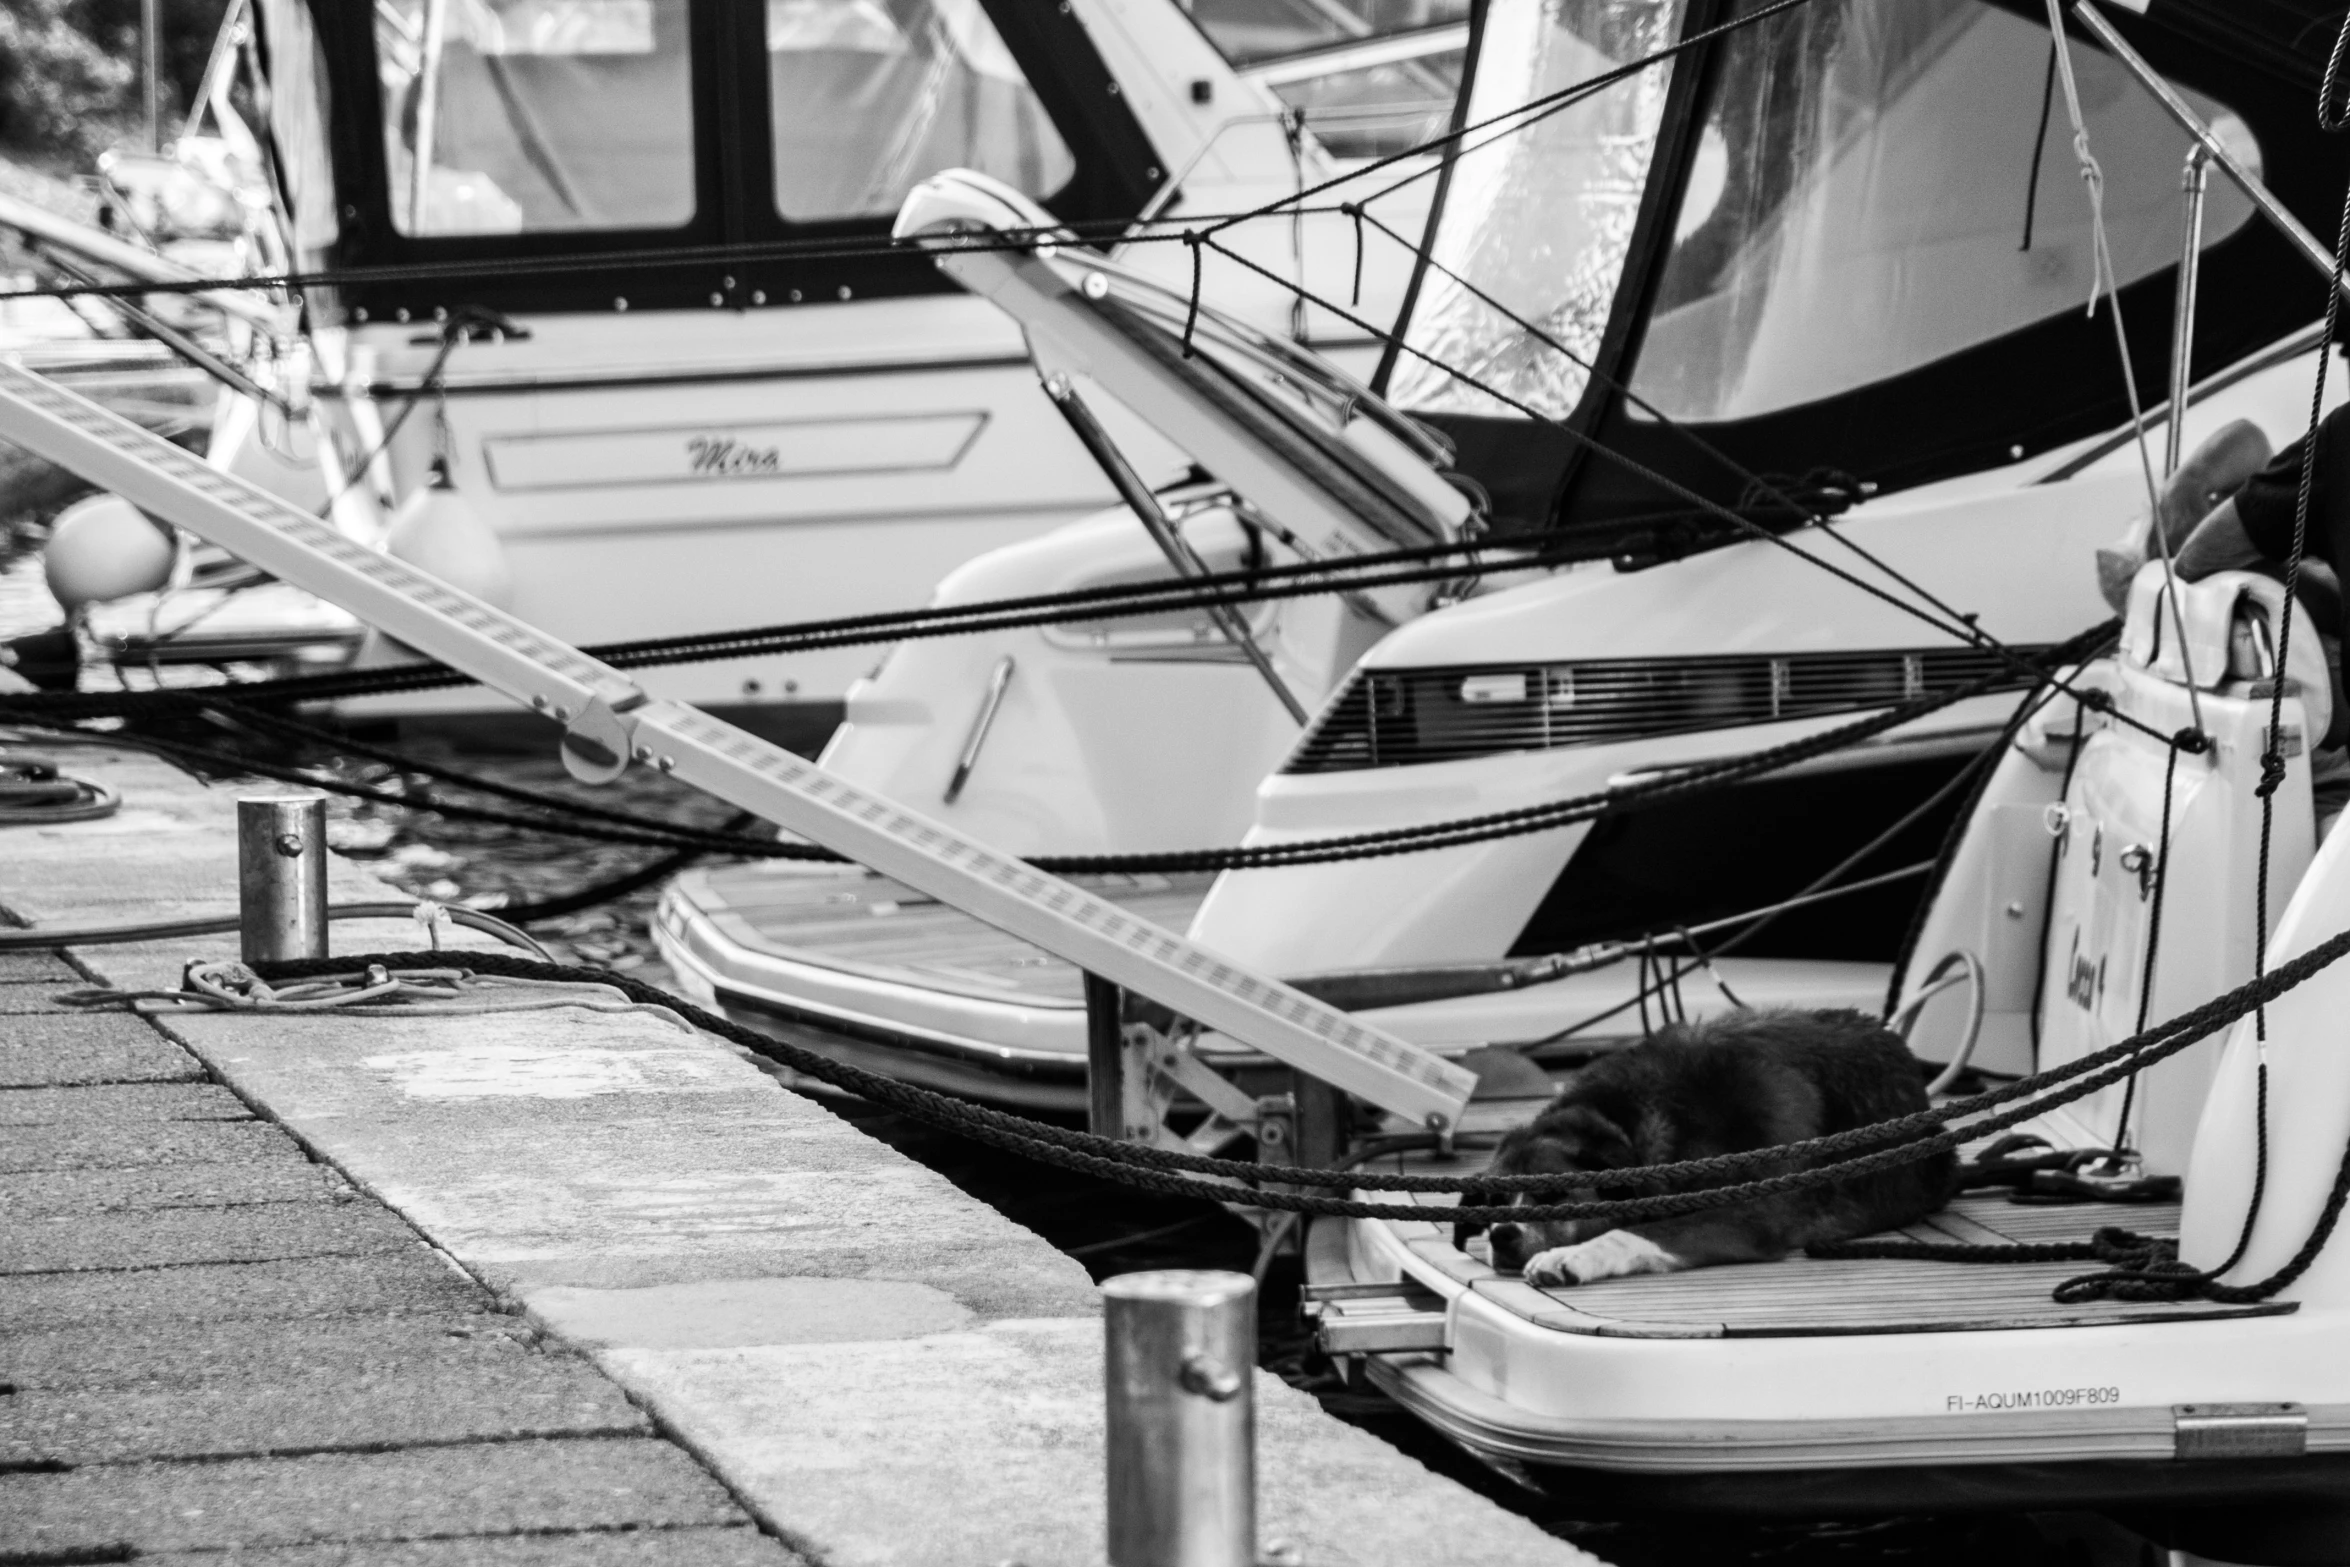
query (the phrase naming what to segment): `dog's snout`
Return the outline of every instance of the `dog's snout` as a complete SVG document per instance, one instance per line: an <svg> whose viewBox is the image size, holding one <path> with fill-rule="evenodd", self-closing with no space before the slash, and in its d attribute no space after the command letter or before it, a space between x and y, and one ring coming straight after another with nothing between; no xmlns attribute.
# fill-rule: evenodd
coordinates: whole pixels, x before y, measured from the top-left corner
<svg viewBox="0 0 2350 1567"><path fill-rule="evenodd" d="M1489 1242L1492 1264L1497 1271L1508 1272L1520 1269L1529 1253L1526 1234L1522 1226L1513 1222L1493 1225L1489 1232Z"/></svg>

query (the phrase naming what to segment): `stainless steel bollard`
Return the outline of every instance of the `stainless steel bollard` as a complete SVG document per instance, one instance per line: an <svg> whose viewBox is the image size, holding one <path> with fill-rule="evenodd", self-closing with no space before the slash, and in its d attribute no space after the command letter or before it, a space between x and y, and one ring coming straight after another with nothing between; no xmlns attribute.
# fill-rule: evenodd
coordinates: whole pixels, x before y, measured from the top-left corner
<svg viewBox="0 0 2350 1567"><path fill-rule="evenodd" d="M238 804L240 924L242 956L249 962L321 957L328 953L325 797L321 794L240 797Z"/></svg>
<svg viewBox="0 0 2350 1567"><path fill-rule="evenodd" d="M1106 1350L1108 1550L1109 1567L1256 1567L1253 1383L1255 1343L1255 1286L1248 1274L1214 1271L1170 1270L1129 1274L1104 1282Z"/></svg>

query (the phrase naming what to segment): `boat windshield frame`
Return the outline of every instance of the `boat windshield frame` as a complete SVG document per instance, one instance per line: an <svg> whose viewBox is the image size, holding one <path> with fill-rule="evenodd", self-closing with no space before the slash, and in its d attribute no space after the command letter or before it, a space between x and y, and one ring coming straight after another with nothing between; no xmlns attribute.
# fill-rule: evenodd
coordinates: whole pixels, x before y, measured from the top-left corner
<svg viewBox="0 0 2350 1567"><path fill-rule="evenodd" d="M2129 417L2109 320L2086 318L2078 305L1893 375L1811 402L1705 423L1663 425L1631 409L1617 382L1633 382L1703 127L1734 34L1704 41L1679 56L1632 241L1587 386L1558 426L1519 416L1404 409L1457 444L1461 469L1491 492L1499 531L1599 530L1619 536L1623 564L1666 559L1748 535L1631 471L1625 457L1723 506L1780 526L1800 517L1750 492L1753 474L1830 474L1840 489L1824 499L1832 511L1858 493L1882 493L2014 463L2120 427ZM2316 67L2249 35L2235 48L2215 46L2216 11L2204 6L2137 16L2109 6L2103 14L2168 81L2227 107L2257 139L2271 191L2313 231L2331 233L2345 190L2338 148L2316 128L2308 81ZM2300 330L2323 309L2324 283L2265 222L2246 222L2205 250L2193 360L2198 377L2217 373ZM2174 260L2124 285L2120 297L2135 377L2150 409L2167 383ZM1691 0L1681 26L1684 39L1757 7L1763 0ZM2069 186L2072 152L2059 112L2042 155ZM2046 29L2043 0L1975 0L1981 5ZM1396 334L1405 340L1432 272L1425 260L1416 268ZM1473 98L1484 40L1482 6L1471 38L1463 101ZM1453 193L1440 185L1423 244L1438 237ZM2078 30L2069 42L2077 60L2100 48ZM1386 390L1398 352L1393 346L1373 387Z"/></svg>
<svg viewBox="0 0 2350 1567"><path fill-rule="evenodd" d="M686 8L694 196L690 218L674 226L411 234L394 220L412 198L392 188L375 5L307 0L327 109L326 142L339 208L330 241L299 258L306 270L418 269L410 275L350 281L311 291L312 310L322 323L425 320L472 305L511 314L781 308L796 304L955 292L925 257L888 244L894 211L796 222L778 211L764 6L721 0L680 0ZM1078 18L1062 7L1014 0L976 0L1076 165L1068 181L1040 199L1061 221L1086 224L1130 222L1162 181L1161 161ZM795 245L838 240L846 254L792 254Z"/></svg>

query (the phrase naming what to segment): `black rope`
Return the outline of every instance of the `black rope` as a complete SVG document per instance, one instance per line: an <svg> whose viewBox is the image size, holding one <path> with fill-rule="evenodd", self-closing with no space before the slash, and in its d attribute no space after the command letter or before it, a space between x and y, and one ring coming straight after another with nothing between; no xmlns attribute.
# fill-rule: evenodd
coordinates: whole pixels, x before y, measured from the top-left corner
<svg viewBox="0 0 2350 1567"><path fill-rule="evenodd" d="M1195 356L1194 338L1201 306L1203 283L1203 259L1201 239L1195 230L1185 229L1183 239L1190 252L1191 283L1181 338L1181 355L1187 361Z"/></svg>
<svg viewBox="0 0 2350 1567"><path fill-rule="evenodd" d="M1352 219L1354 244L1350 305L1360 308L1364 263L1365 242L1364 227L1365 214L1359 203L1341 203L1340 210Z"/></svg>
<svg viewBox="0 0 2350 1567"><path fill-rule="evenodd" d="M2189 735L2199 742L2197 751L2209 748L2200 731L2185 730L2167 749L2156 857L2152 868L2151 887L2145 894L2149 901L2148 928L2142 966L2135 1029L2142 1032L2146 1026L2157 979L2162 916L2164 910L2177 760ZM2129 1131L2139 1079L2135 1073L2127 1079L2113 1140L2118 1154L2130 1148Z"/></svg>
<svg viewBox="0 0 2350 1567"><path fill-rule="evenodd" d="M2022 673L2042 674L2022 652L1981 630L1974 615L1960 615L1956 625L1944 623L1924 608L1807 551L1784 536L1691 489L1646 464L1599 441L1565 421L1545 413L1464 370L1451 366L1330 300L1215 242L1212 236L1202 241L1229 259L1314 304L1467 386L1554 430L1622 470L1760 542L1768 542L1927 626L2005 661ZM1893 579L1929 602L1938 602L1922 588L1830 529L1830 536L1869 559ZM2113 717L2158 739L2165 737L2131 715L2116 713ZM2059 679L2059 689L2072 689Z"/></svg>
<svg viewBox="0 0 2350 1567"><path fill-rule="evenodd" d="M516 925L526 925L593 908L662 882L707 856L709 851L690 848L663 855L632 871L558 895L524 903L504 905L491 912ZM737 813L721 830L738 831L756 821L749 812Z"/></svg>
<svg viewBox="0 0 2350 1567"><path fill-rule="evenodd" d="M464 963L485 974L581 980L611 985L647 1004L669 1006L697 1026L822 1082L1009 1151L1172 1195L1238 1201L1231 1180L1248 1184L1248 1206L1352 1218L1425 1221L1436 1215L1424 1205L1365 1202L1253 1187L1257 1184L1398 1191L1537 1193L1565 1189L1652 1190L1632 1198L1443 1209L1443 1215L1464 1223L1596 1218L1626 1220L1700 1211L1870 1174L1950 1150L2100 1089L2122 1075L2186 1048L2350 953L2348 930L2266 975L2150 1031L2045 1074L1894 1120L1792 1144L1627 1170L1470 1178L1303 1168L1210 1158L1174 1149L1118 1141L1027 1119L923 1089L758 1032L624 975L590 967L544 965L506 953L465 954ZM376 962L393 968L418 960L419 954L376 954L256 965L270 979L314 977ZM1775 1172L1756 1179L1694 1190L1653 1190L1716 1181L1759 1169ZM1961 1128L1947 1123L1988 1110L1998 1111Z"/></svg>
<svg viewBox="0 0 2350 1567"><path fill-rule="evenodd" d="M2026 203L2019 251L2027 252L2031 249L2035 224L2037 188L2052 109L2058 60L2057 51L2063 44L2052 37L2044 78L2042 98L2027 179Z"/></svg>
<svg viewBox="0 0 2350 1567"><path fill-rule="evenodd" d="M1035 868L1062 875L1195 874L1325 863L1447 848L1542 832L1661 802L1687 799L1844 748L1996 688L2005 676L1996 670L1969 682L1831 729L1745 754L1557 800L1477 816L1312 840L1159 853L1033 857ZM510 812L427 799L171 739L145 735L139 744L176 759L229 774L241 770L399 808L416 809L455 819L550 832L591 840L720 853L752 858L839 861L840 855L809 845L683 828L496 783L484 791L566 816L592 815L598 822L517 816ZM479 782L448 769L310 729L293 720L272 716L262 722L470 788ZM241 721L257 721L239 702L240 687L171 692L186 707L218 711ZM2048 668L2062 667L2112 636L2109 621L2042 654ZM20 707L28 699L0 697L0 720L57 728L70 727Z"/></svg>
<svg viewBox="0 0 2350 1567"><path fill-rule="evenodd" d="M2293 538L2286 570L2260 777L2254 791L2262 804L2255 891L2254 1002L2249 1011L2255 1022L2255 1153L2252 1189L2234 1245L2224 1260L2210 1269L2193 1269L2157 1243L2135 1256L2100 1256L2110 1267L2065 1281L2053 1292L2057 1301L2205 1299L2225 1303L2255 1303L2269 1299L2303 1274L2330 1238L2350 1193L2350 1145L2346 1145L2321 1214L2295 1255L2267 1277L2242 1287L2219 1282L2248 1254L2265 1201L2270 1167L2266 997L2259 994L2267 977L2268 897L2276 791L2287 775L2283 756L2282 707L2300 569L2304 556L2328 368L2324 347L2335 339L2345 262L2350 260L2350 197L2346 195L2329 282L2316 376L2297 490ZM2349 121L2333 113L2338 75L2350 40L2350 16L2344 16L2318 97L2320 129L2338 133ZM2209 750L2211 739L2197 730L2182 730L2172 741L2166 767L2163 811L2163 858L2167 861L2173 774L2178 752ZM2149 1006L2161 909L2159 867L2139 1009L2141 1023ZM2132 1068L2125 1093L2119 1134L2126 1135L2138 1068Z"/></svg>
<svg viewBox="0 0 2350 1567"><path fill-rule="evenodd" d="M1988 759L1974 774L1973 786L1946 830L1892 966L1883 1007L1884 1016L1891 1017L1898 1008L1906 978L1934 906L1963 845L1978 808L1995 779L2002 760L2025 724L2054 698L2045 682L2025 694L2012 716L1986 752Z"/></svg>
<svg viewBox="0 0 2350 1567"><path fill-rule="evenodd" d="M1469 136L1498 125L1523 119L1525 124L1512 124L1504 134L1513 134L1616 83L1639 74L1713 40L1805 4L1808 0L1776 0L1771 4L1693 34L1674 43L1478 121L1457 126L1413 146L1368 162L1320 183L1216 222L1206 230L1208 237L1240 223L1272 215L1341 186L1433 152L1443 151ZM1378 194L1383 195L1432 171L1423 169Z"/></svg>
<svg viewBox="0 0 2350 1567"><path fill-rule="evenodd" d="M996 631L1352 592L1378 587L1452 581L1521 568L1528 544L1487 539L1406 547L1370 555L1242 568L1195 577L1117 584L966 604L875 612L828 620L586 646L580 651L620 669L658 667ZM315 702L475 684L474 678L435 662L384 669L240 682L232 688L248 703ZM174 706L196 687L146 691L37 693L0 698L12 713L39 712L58 717L123 717Z"/></svg>
<svg viewBox="0 0 2350 1567"><path fill-rule="evenodd" d="M1783 485L1750 469L1626 383L1578 353L1541 326L1435 258L1429 245L1416 243L1373 216L1370 223L1428 267L1434 269L1518 328L1624 399L1684 443L1742 481L1746 496L1772 501L1796 515L1948 619L1947 625L1919 615L1942 633L1983 648L1995 646L1997 640L1981 630L1975 615L1961 612L1920 583L1834 527L1824 510L1799 500ZM1746 518L1742 525L1751 535L1782 543L1781 537ZM1491 390L1446 367L1438 367L1480 390ZM1594 450L1606 451L1595 441L1587 441ZM1692 492L1683 491L1676 497L1687 499ZM1815 560L1796 549L1799 558Z"/></svg>

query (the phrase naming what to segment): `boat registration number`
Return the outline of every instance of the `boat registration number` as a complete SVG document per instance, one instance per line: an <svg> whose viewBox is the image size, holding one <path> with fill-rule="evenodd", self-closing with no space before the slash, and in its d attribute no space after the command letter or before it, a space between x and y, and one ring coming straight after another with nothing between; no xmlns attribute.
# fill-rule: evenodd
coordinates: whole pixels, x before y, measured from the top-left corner
<svg viewBox="0 0 2350 1567"><path fill-rule="evenodd" d="M2121 1402L2121 1392L2117 1385L2008 1390L1949 1395L1945 1401L1945 1412L1960 1413L2056 1409L2116 1405Z"/></svg>

